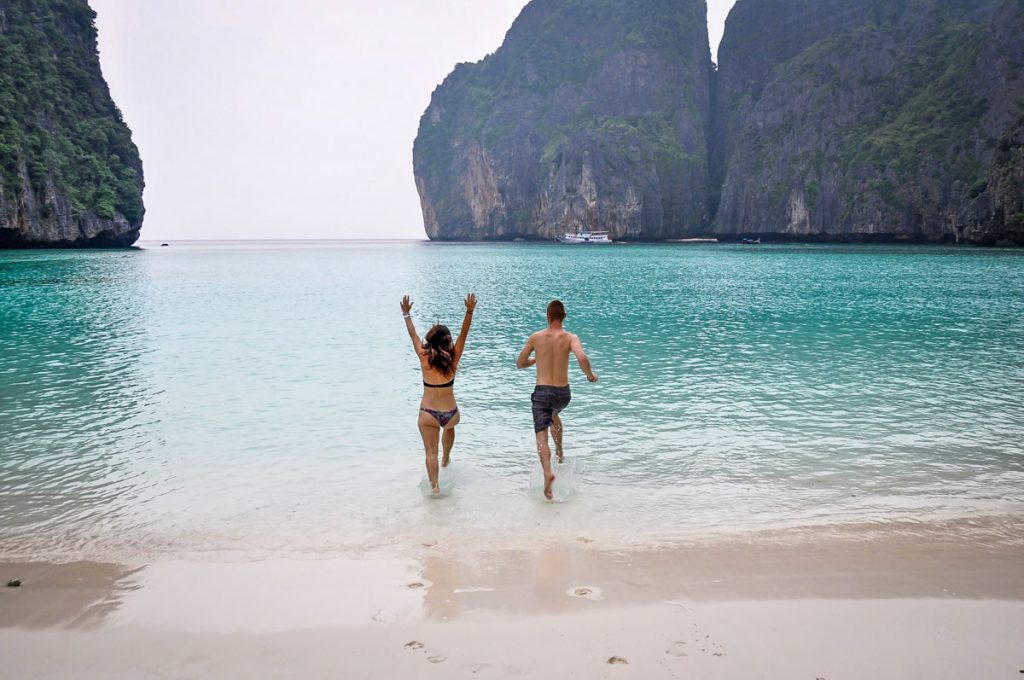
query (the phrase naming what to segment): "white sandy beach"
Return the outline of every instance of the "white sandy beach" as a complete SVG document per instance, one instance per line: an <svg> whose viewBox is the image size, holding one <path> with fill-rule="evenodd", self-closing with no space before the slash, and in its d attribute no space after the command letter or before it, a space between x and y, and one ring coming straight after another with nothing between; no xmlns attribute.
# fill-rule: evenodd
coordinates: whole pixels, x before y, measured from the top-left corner
<svg viewBox="0 0 1024 680"><path fill-rule="evenodd" d="M1024 546L933 539L852 539L823 535L817 540L739 540L638 550L608 549L579 539L530 551L480 552L461 546L421 545L402 558L374 556L248 561L159 561L140 567L85 563L58 565L19 563L2 565L3 576L18 574L24 585L0 591L0 676L7 678L338 678L452 677L607 678L950 679L1019 677L1024 664Z"/></svg>

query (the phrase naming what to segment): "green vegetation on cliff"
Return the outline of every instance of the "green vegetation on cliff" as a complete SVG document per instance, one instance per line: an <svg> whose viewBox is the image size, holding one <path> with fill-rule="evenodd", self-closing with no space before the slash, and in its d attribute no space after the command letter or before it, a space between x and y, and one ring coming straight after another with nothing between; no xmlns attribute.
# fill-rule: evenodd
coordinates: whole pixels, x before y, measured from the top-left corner
<svg viewBox="0 0 1024 680"><path fill-rule="evenodd" d="M909 203L899 196L899 187L913 184L922 175L941 173L944 179L965 182L965 196L982 171L980 161L970 153L976 132L988 102L972 90L972 70L985 35L984 25L966 24L940 15L924 38L907 45L905 24L873 24L823 39L777 69L769 94L784 102L797 91L791 84L816 83L816 88L799 91L813 100L812 116L802 119L797 115L773 116L758 127L752 143L740 152L751 156L754 173L772 172L771 163L779 161L779 148L798 146L801 140L811 141L783 162L793 171L776 177L771 195L781 207L796 175L821 178L826 165L841 169L845 176L877 175L867 187L893 208L906 209ZM805 196L813 208L818 202L820 186L818 178L805 185ZM826 122L833 129L829 139L818 138L808 129L809 124ZM878 54L868 51L873 45Z"/></svg>
<svg viewBox="0 0 1024 680"><path fill-rule="evenodd" d="M1024 241L1007 223L1019 204L1013 189L1016 157L1009 153L1008 169L996 178L994 147L999 139L1015 138L1011 122L1024 103L1024 85L1015 74L1024 64L1024 3L1020 0L845 0L823 5L814 0L748 0L734 8L729 26L771 31L798 49L773 52L728 30L718 76L728 86L716 106L716 120L724 120L717 140L723 185L714 228L721 234L778 233L797 238L859 239L895 239L989 243Z"/></svg>
<svg viewBox="0 0 1024 680"><path fill-rule="evenodd" d="M96 46L95 15L85 0L0 0L0 176L5 194L31 191L42 200L50 181L67 199L74 217L90 214L110 220L118 214L137 227L143 218L142 170L138 152L101 76ZM42 218L50 218L55 206L47 203L42 206ZM28 187L23 178L22 167L27 171Z"/></svg>
<svg viewBox="0 0 1024 680"><path fill-rule="evenodd" d="M987 106L986 101L971 90L971 71L984 36L983 26L948 23L919 45L879 88L880 105L877 116L854 128L844 141L844 163L871 163L891 168L900 179L910 179L925 162L942 162L946 156L961 157L971 143L973 135ZM973 180L980 168L977 162L959 162L948 169L960 180Z"/></svg>

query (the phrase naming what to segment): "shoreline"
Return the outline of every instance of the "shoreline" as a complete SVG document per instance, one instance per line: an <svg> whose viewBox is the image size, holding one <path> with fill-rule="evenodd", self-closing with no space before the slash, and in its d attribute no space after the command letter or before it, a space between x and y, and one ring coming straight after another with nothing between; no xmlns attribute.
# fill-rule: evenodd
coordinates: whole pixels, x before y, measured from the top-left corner
<svg viewBox="0 0 1024 680"><path fill-rule="evenodd" d="M247 239L141 238L130 246L92 247L55 247L47 246L12 248L6 250L91 250L102 251L131 249L136 250L159 249L166 243L168 247L237 246L261 244L270 246L353 245L503 245L561 245L554 239L537 238L521 239L462 240L432 239L424 237L373 238L309 238ZM684 236L671 238L647 240L621 239L613 243L639 245L740 245L744 238L762 239L764 245L851 246L894 246L958 248L964 250L984 250L1013 251L1024 248L1024 244L940 241L891 238L831 238L814 235L799 236L776 233L745 233Z"/></svg>
<svg viewBox="0 0 1024 680"><path fill-rule="evenodd" d="M0 550L0 566L21 563L64 564L74 562L123 564L137 568L160 562L255 562L269 559L320 560L334 559L417 558L425 547L474 553L529 552L571 545L609 552L694 551L725 549L729 546L753 546L774 551L796 549L824 541L830 545L893 544L927 545L952 549L969 547L1001 549L1024 545L1024 513L1018 504L1007 505L1005 512L942 516L914 520L903 517L853 520L838 522L754 525L740 523L708 526L701 531L681 526L672 531L638 526L628 533L624 527L578 526L578 504L536 501L527 507L536 513L523 516L524 522L499 534L489 528L442 521L447 515L431 514L413 526L310 526L305 534L297 534L295 526L254 525L248 533L225 531L198 536L190 534L187 541L176 533L124 534L120 543L104 539L69 550L64 548L43 549L37 544L12 542ZM429 500L424 507L446 513L461 509L458 498L439 504Z"/></svg>
<svg viewBox="0 0 1024 680"><path fill-rule="evenodd" d="M1024 543L893 537L857 540L821 534L818 539L785 543L743 540L631 550L609 549L576 538L531 550L469 550L458 544L421 544L407 557L277 558L254 561L156 561L140 567L97 563L0 563L0 577L22 579L23 587L0 590L0 652L6 660L0 678L81 677L317 677L331 673L352 677L565 677L574 672L590 677L732 677L917 678L1012 677L1024 666L1020 643L1024 634ZM626 664L606 663L618 655Z"/></svg>

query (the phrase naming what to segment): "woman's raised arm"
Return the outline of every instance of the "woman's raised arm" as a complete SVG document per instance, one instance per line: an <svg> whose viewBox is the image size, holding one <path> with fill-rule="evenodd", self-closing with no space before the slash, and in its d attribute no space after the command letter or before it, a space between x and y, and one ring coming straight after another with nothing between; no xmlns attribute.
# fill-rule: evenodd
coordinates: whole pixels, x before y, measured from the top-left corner
<svg viewBox="0 0 1024 680"><path fill-rule="evenodd" d="M477 296L473 293L469 293L465 299L466 312L460 333L455 345L455 356L456 360L461 357L467 340L474 312L477 302Z"/></svg>
<svg viewBox="0 0 1024 680"><path fill-rule="evenodd" d="M414 347L414 350L418 356L423 353L422 342L417 333L411 317L411 311L413 303L408 295L405 295L401 302L401 308L405 322L407 331Z"/></svg>

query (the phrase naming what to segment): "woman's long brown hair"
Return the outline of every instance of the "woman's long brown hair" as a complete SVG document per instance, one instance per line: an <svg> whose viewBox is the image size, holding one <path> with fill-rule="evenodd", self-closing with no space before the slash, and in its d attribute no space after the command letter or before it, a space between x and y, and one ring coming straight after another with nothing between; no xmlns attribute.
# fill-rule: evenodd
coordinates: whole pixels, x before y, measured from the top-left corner
<svg viewBox="0 0 1024 680"><path fill-rule="evenodd" d="M450 330L446 326L438 324L431 328L424 338L423 347L426 353L427 361L429 365L446 377L452 377L455 366L454 347Z"/></svg>

